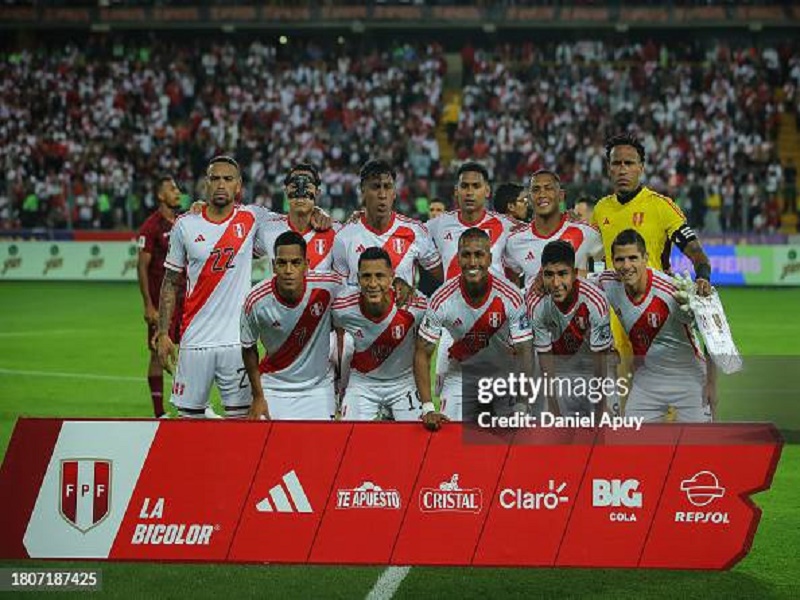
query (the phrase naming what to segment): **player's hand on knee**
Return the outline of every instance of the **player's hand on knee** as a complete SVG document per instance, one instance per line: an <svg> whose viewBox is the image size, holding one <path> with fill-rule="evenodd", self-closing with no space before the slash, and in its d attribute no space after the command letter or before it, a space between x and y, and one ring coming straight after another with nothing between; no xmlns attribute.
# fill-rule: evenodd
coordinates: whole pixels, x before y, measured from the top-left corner
<svg viewBox="0 0 800 600"><path fill-rule="evenodd" d="M710 296L713 290L712 286L708 280L700 278L698 278L695 283L696 285L696 292L698 296L705 297Z"/></svg>
<svg viewBox="0 0 800 600"><path fill-rule="evenodd" d="M449 422L449 418L443 414L435 411L433 412L429 412L422 416L422 421L425 428L431 431L438 431L445 422Z"/></svg>
<svg viewBox="0 0 800 600"><path fill-rule="evenodd" d="M177 361L177 351L175 345L170 338L168 334L164 333L157 333L157 338L156 348L159 361L164 369L170 374L174 374L174 368Z"/></svg>

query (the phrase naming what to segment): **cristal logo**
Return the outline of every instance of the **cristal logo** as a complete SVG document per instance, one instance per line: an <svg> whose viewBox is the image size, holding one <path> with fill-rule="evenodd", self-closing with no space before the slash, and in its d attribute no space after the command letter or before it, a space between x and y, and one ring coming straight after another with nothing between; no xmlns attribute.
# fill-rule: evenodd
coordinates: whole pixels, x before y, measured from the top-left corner
<svg viewBox="0 0 800 600"><path fill-rule="evenodd" d="M401 498L399 492L395 489L390 489L386 490L369 481L366 481L356 488L348 489L341 489L337 491L337 509L382 509L399 510L401 506Z"/></svg>
<svg viewBox="0 0 800 600"><path fill-rule="evenodd" d="M724 497L726 489L719 484L719 480L715 474L709 471L701 471L689 478L681 481L680 488L686 495L687 500L696 507L708 506L717 499ZM712 511L675 511L675 522L726 524L730 523L728 512Z"/></svg>
<svg viewBox="0 0 800 600"><path fill-rule="evenodd" d="M528 510L553 510L559 507L563 503L567 503L570 499L563 493L567 486L566 481L558 484L553 480L549 480L546 492L526 490L519 488L506 488L501 491L499 497L500 506L505 509Z"/></svg>
<svg viewBox="0 0 800 600"><path fill-rule="evenodd" d="M482 509L482 491L478 488L461 488L459 484L459 476L456 472L449 480L440 484L438 488L421 488L419 498L420 509L424 512L464 512L479 513Z"/></svg>

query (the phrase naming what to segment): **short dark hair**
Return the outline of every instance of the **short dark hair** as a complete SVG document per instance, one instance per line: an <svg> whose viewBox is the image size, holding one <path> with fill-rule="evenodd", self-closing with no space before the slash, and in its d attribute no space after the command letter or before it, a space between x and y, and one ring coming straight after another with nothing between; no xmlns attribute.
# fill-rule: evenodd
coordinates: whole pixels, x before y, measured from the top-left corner
<svg viewBox="0 0 800 600"><path fill-rule="evenodd" d="M547 243L543 249L541 257L541 263L542 267L552 264L561 263L566 264L572 268L575 266L575 251L572 245L568 242L564 240L557 240Z"/></svg>
<svg viewBox="0 0 800 600"><path fill-rule="evenodd" d="M359 270L363 261L372 260L384 260L392 271L393 267L390 256L386 250L380 247L373 246L365 249L360 255L358 261Z"/></svg>
<svg viewBox="0 0 800 600"><path fill-rule="evenodd" d="M433 197L429 202L429 206L434 203L439 203L445 206L446 209L447 205L446 201L438 197Z"/></svg>
<svg viewBox="0 0 800 600"><path fill-rule="evenodd" d="M647 253L647 249L645 241L639 232L633 229L626 229L619 233L611 244L611 256L613 257L616 246L632 245L636 245L638 249L643 255Z"/></svg>
<svg viewBox="0 0 800 600"><path fill-rule="evenodd" d="M164 184L171 181L175 181L175 179L172 175L167 173L164 173L159 175L156 179L156 183L155 188L156 194L158 194Z"/></svg>
<svg viewBox="0 0 800 600"><path fill-rule="evenodd" d="M630 146L636 149L641 162L644 163L645 159L645 152L644 147L633 135L626 133L622 133L611 137L607 141L605 145L606 155L607 160L610 160L611 151L617 146Z"/></svg>
<svg viewBox="0 0 800 600"><path fill-rule="evenodd" d="M525 189L522 185L512 182L505 182L498 186L494 192L492 200L495 211L500 213L504 213L508 210L508 205L516 201L519 196Z"/></svg>
<svg viewBox="0 0 800 600"><path fill-rule="evenodd" d="M561 182L559 175L555 171L545 168L543 168L538 170L531 174L530 179L530 185L533 185L533 178L543 175L548 175L552 177L560 188Z"/></svg>
<svg viewBox="0 0 800 600"><path fill-rule="evenodd" d="M477 227L470 227L463 232L460 236L458 242L458 247L460 248L462 244L466 241L474 239L484 240L490 243L491 241L490 237L487 232Z"/></svg>
<svg viewBox="0 0 800 600"><path fill-rule="evenodd" d="M367 179L387 174L394 180L396 180L396 173L392 166L386 161L378 159L371 159L362 165L359 174L360 182L360 186L363 186Z"/></svg>
<svg viewBox="0 0 800 600"><path fill-rule="evenodd" d="M209 162L207 168L208 169L214 164L221 163L228 164L236 168L237 172L241 175L241 170L239 165L237 161L232 157L228 155L217 155L212 158Z"/></svg>
<svg viewBox="0 0 800 600"><path fill-rule="evenodd" d="M475 172L481 174L485 182L489 184L489 176L487 168L482 164L476 161L470 161L472 160L463 162L457 171L457 179L464 173L469 172Z"/></svg>
<svg viewBox="0 0 800 600"><path fill-rule="evenodd" d="M592 198L588 196L582 196L578 198L575 201L574 205L576 206L581 203L584 203L592 207L596 206L596 201Z"/></svg>
<svg viewBox="0 0 800 600"><path fill-rule="evenodd" d="M273 250L277 258L278 248L284 246L288 246L299 245L303 256L306 257L306 253L307 245L305 240L302 235L295 231L290 230L282 233L276 238Z"/></svg>
<svg viewBox="0 0 800 600"><path fill-rule="evenodd" d="M317 186L320 186L321 182L321 177L319 171L314 164L301 162L299 163L295 163L289 170L284 178L283 183L284 185L288 185L292 175L296 172L308 172L312 174L313 183Z"/></svg>

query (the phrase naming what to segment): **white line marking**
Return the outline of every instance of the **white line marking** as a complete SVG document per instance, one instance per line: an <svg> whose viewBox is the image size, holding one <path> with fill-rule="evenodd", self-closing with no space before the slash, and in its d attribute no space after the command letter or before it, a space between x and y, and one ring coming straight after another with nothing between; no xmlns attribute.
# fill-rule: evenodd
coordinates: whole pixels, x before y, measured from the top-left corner
<svg viewBox="0 0 800 600"><path fill-rule="evenodd" d="M63 329L59 330L36 330L22 331L0 332L0 338L9 337L23 337L61 335L86 334L108 334L108 330L96 329Z"/></svg>
<svg viewBox="0 0 800 600"><path fill-rule="evenodd" d="M144 376L140 377L134 377L107 375L102 375L83 373L72 373L43 371L23 370L0 368L0 375L24 376L50 377L95 380L114 381L145 382Z"/></svg>
<svg viewBox="0 0 800 600"><path fill-rule="evenodd" d="M387 568L381 575L366 597L367 600L388 600L392 598L411 569L411 566L399 567L392 566Z"/></svg>

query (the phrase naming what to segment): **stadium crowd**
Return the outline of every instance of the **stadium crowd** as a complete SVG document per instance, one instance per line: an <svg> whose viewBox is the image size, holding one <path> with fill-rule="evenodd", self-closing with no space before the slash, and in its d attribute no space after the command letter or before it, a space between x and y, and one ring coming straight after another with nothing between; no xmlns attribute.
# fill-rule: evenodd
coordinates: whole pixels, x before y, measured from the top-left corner
<svg viewBox="0 0 800 600"><path fill-rule="evenodd" d="M455 169L468 157L485 162L495 181L521 180L543 166L558 168L571 197L598 197L606 191L602 140L613 132L632 128L644 140L648 155L648 184L677 198L694 226L712 232L743 229L768 232L779 225L778 193L784 194L787 209L795 209L796 167L778 162L775 141L779 112L800 107L800 52L796 44L759 48L693 43L611 43L599 41L502 44L490 50L466 46L462 52L465 78L459 110L448 113L442 100L446 63L440 45L401 43L365 52L333 41L327 47L312 43L269 44L256 41L207 40L191 42L95 37L83 43L5 53L0 68L0 137L0 227L137 227L155 205L152 180L161 172L174 173L189 196L198 196L204 162L217 153L230 152L242 162L246 179L245 199L283 211L282 177L289 165L303 159L323 167L324 206L348 210L358 205L356 170L368 158L386 158L398 167L398 210L410 215L420 212L415 200L449 188ZM436 128L443 118L456 152L452 164L441 164Z"/></svg>

